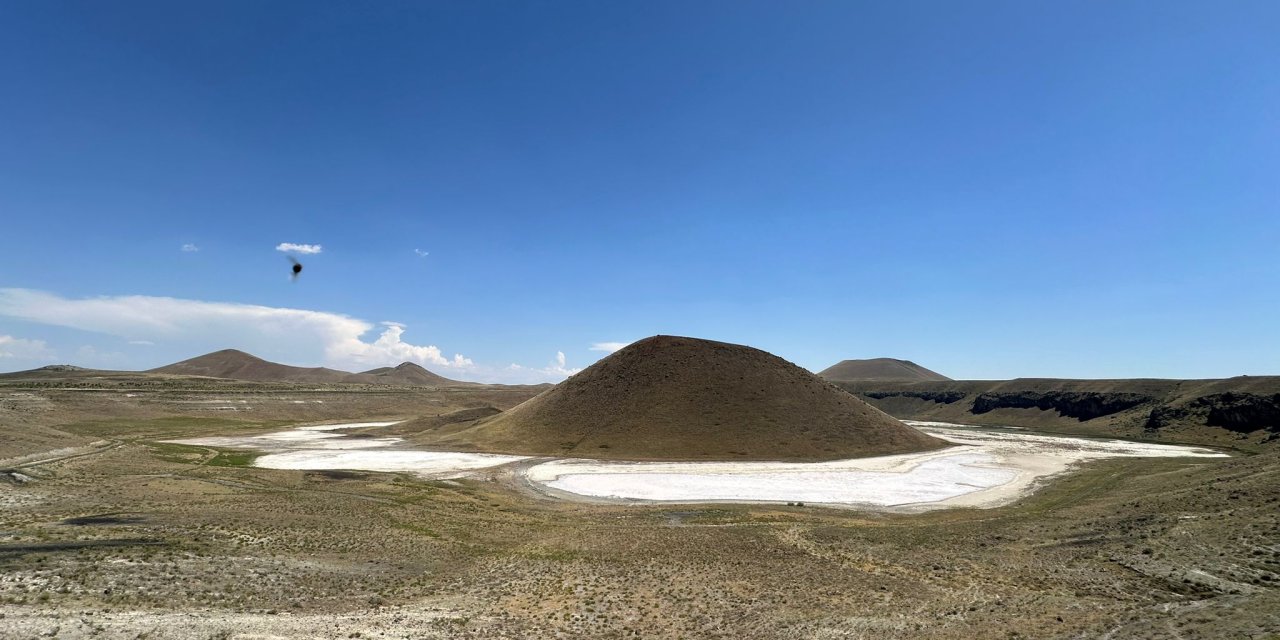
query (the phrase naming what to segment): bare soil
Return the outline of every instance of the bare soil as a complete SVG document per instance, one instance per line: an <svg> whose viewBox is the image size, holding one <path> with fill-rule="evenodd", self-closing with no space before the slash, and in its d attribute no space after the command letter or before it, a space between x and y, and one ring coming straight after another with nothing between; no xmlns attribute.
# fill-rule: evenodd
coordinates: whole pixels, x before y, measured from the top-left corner
<svg viewBox="0 0 1280 640"><path fill-rule="evenodd" d="M406 474L266 470L211 449L175 448L156 442L171 437L256 433L303 422L369 420L517 404L532 390L305 391L276 386L205 389L171 378L165 386L130 392L120 379L90 389L0 386L0 394L29 393L33 412L0 412L0 442L24 457L0 485L0 638L260 638L373 637L396 638L957 638L1274 638L1280 631L1280 450L1226 459L1117 459L1090 464L1016 503L995 509L958 509L920 514L879 514L823 508L739 505L630 506L563 502L530 493L501 478L427 482ZM206 407L239 406L242 398L251 409L213 412Z"/></svg>

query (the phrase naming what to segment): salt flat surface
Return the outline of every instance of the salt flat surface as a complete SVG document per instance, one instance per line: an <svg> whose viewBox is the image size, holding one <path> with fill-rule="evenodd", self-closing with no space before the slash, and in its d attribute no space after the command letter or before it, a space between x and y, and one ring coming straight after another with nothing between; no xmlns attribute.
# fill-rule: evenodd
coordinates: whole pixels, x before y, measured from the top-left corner
<svg viewBox="0 0 1280 640"><path fill-rule="evenodd" d="M298 430L305 431L329 431L358 428L391 426L398 423L398 421L385 421L383 422L368 422L346 423L299 427Z"/></svg>
<svg viewBox="0 0 1280 640"><path fill-rule="evenodd" d="M996 466L992 456L978 452L927 460L903 471L873 471L854 469L839 463L805 464L765 467L745 466L734 469L714 471L687 467L669 471L653 471L644 463L620 472L607 466L597 466L584 473L581 466L566 465L552 471L561 474L544 484L559 490L582 495L656 501L796 501L882 507L913 503L936 502L974 491L1002 485L1015 479L1017 471ZM547 473L548 463L534 467L533 472Z"/></svg>
<svg viewBox="0 0 1280 640"><path fill-rule="evenodd" d="M346 429L391 426L394 422L363 422L308 426L253 436L196 438L166 441L171 443L224 448L249 449L270 452L254 460L254 466L277 469L318 470L358 470L392 472L406 471L437 479L464 477L473 471L525 459L521 456L402 450L380 450L403 441L398 437L354 437L334 432Z"/></svg>
<svg viewBox="0 0 1280 640"><path fill-rule="evenodd" d="M283 451L299 449L339 450L354 449L367 449L385 447L398 443L403 439L394 437L376 438L352 438L341 435L322 432L293 431L264 434L257 436L231 437L207 437L165 441L170 443L223 448L248 449L267 451Z"/></svg>
<svg viewBox="0 0 1280 640"><path fill-rule="evenodd" d="M1031 492L1047 479L1085 461L1114 457L1227 457L1223 453L1201 448L1100 439L1055 436L946 423L905 421L912 426L958 446L929 452L813 463L759 462L623 462L564 458L535 464L517 471L535 487L562 498L663 502L801 502L877 509L915 511L958 506L991 507L1007 504ZM386 426L395 422L364 422L310 426L256 436L199 438L169 441L182 444L261 450L267 452L253 463L264 468L318 470L322 469L411 472L434 478L462 478L484 469L528 459L524 456L385 449L403 440L396 437L356 437L334 432L352 428Z"/></svg>
<svg viewBox="0 0 1280 640"><path fill-rule="evenodd" d="M401 442L401 438L392 437L376 438L354 438L331 432L346 429L390 426L398 422L363 422L299 427L290 430L250 436L206 437L164 441L171 443L224 448L251 449L267 451L283 451L299 449L342 450L386 447Z"/></svg>
<svg viewBox="0 0 1280 640"><path fill-rule="evenodd" d="M411 472L439 479L463 477L468 472L526 459L524 456L404 450L380 451L326 451L305 450L265 455L255 459L254 466L277 469L328 470L358 470L392 472Z"/></svg>
<svg viewBox="0 0 1280 640"><path fill-rule="evenodd" d="M903 422L929 434L956 443L991 447L1006 451L1052 453L1080 458L1105 457L1230 457L1226 454L1209 448L1137 442L1114 439L1088 438L990 430L983 427L932 422L908 421Z"/></svg>
<svg viewBox="0 0 1280 640"><path fill-rule="evenodd" d="M631 463L585 460L557 460L533 466L524 473L530 481L560 492L593 498L669 502L732 501L789 501L914 510L959 506L993 507L1016 500L1033 490L1039 482L1084 461L1109 457L1168 456L1226 457L1222 453L1200 448L995 431L961 425L907 422L925 432L960 445L939 451L817 463L747 462Z"/></svg>

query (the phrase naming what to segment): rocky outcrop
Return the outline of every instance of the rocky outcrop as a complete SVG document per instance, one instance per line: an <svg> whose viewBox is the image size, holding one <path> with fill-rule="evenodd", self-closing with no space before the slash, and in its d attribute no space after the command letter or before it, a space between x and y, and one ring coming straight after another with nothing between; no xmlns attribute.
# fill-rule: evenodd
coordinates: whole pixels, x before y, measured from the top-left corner
<svg viewBox="0 0 1280 640"><path fill-rule="evenodd" d="M1032 408L1057 411L1060 415L1084 421L1121 412L1156 399L1149 396L1133 393L1075 392L1059 391L1041 392L1028 391L1024 392L988 392L980 394L974 399L971 414L981 414L1003 408Z"/></svg>
<svg viewBox="0 0 1280 640"><path fill-rule="evenodd" d="M1149 415L1145 425L1148 432L1186 423L1197 423L1224 428L1241 434L1262 430L1272 433L1280 433L1280 393L1269 395L1234 392L1227 392L1198 397L1184 404L1155 407Z"/></svg>
<svg viewBox="0 0 1280 640"><path fill-rule="evenodd" d="M906 381L838 381L834 384L900 419L1025 427L1091 435L1108 435L1240 447L1280 445L1280 376L1238 376L1233 378L1196 380L1144 379L1084 380L1033 378L1006 380Z"/></svg>
<svg viewBox="0 0 1280 640"><path fill-rule="evenodd" d="M1249 393L1233 393L1229 392L1200 398L1193 403L1208 407L1207 424L1211 426L1218 426L1240 432L1248 432L1263 429L1273 432L1280 432L1280 393L1269 396L1258 395Z"/></svg>
<svg viewBox="0 0 1280 640"><path fill-rule="evenodd" d="M943 404L950 404L965 399L968 394L960 391L868 391L860 393L865 397L880 400L893 397L915 398Z"/></svg>
<svg viewBox="0 0 1280 640"><path fill-rule="evenodd" d="M1192 411L1184 406L1161 405L1153 408L1148 416L1144 426L1145 431L1152 432L1191 420L1194 416Z"/></svg>

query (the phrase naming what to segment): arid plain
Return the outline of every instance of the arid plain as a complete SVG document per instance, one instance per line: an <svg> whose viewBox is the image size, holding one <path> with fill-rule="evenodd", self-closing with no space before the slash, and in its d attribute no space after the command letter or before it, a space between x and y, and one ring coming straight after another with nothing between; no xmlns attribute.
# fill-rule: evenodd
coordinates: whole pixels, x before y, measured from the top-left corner
<svg viewBox="0 0 1280 640"><path fill-rule="evenodd" d="M253 466L254 451L166 443L176 439L263 434L297 426L359 421L406 421L388 430L422 446L434 440L464 450L467 431L493 423L511 432L501 413L548 389L422 381L385 384L378 380L268 382L160 373L117 373L54 369L0 376L0 455L5 481L0 487L0 637L203 638L325 637L448 638L610 637L703 638L1269 638L1280 632L1280 457L1275 428L1233 429L1196 422L1194 397L1157 397L1085 419L1040 406L1050 389L974 420L945 416L955 422L1021 425L1059 432L1217 447L1227 458L1115 458L1085 462L1005 506L902 513L794 504L620 504L556 499L522 484L511 466L456 480L431 480L409 472L265 469ZM900 418L928 419L984 404L993 386L938 380L836 382ZM1191 406L1176 425L1142 426L1169 403ZM618 451L623 425L593 445L599 452ZM1247 393L1266 399L1273 379L1252 379ZM1076 404L1109 407L1107 397L1070 395ZM554 396L532 406L548 416ZM805 394L827 393L797 378ZM613 384L589 375L580 384Z"/></svg>

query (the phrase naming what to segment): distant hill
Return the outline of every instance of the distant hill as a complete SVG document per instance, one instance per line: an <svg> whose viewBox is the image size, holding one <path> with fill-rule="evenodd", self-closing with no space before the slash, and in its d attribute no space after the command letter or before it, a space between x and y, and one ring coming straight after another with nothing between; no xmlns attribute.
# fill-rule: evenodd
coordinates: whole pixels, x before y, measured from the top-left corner
<svg viewBox="0 0 1280 640"><path fill-rule="evenodd" d="M473 384L451 380L437 375L413 363L404 363L396 367L386 367L362 373L354 373L321 367L310 368L298 367L271 362L235 349L226 349L150 370L146 373L199 376L259 382L291 382L329 384L336 383L359 384L380 384L404 386L443 386Z"/></svg>
<svg viewBox="0 0 1280 640"><path fill-rule="evenodd" d="M61 373L85 372L91 370L86 368L67 364L54 364L41 367L33 371Z"/></svg>
<svg viewBox="0 0 1280 640"><path fill-rule="evenodd" d="M345 382L350 373L321 367L313 368L296 367L267 361L247 353L233 349L218 351L150 370L147 372L177 375L190 375L261 382L276 382L280 381L324 383L338 383Z"/></svg>
<svg viewBox="0 0 1280 640"><path fill-rule="evenodd" d="M565 455L614 459L824 460L938 449L946 444L909 427L803 369L776 356L751 347L685 337L655 336L629 345L547 391L507 411L460 430L436 429L436 438L425 432L415 441L425 446L533 455Z"/></svg>
<svg viewBox="0 0 1280 640"><path fill-rule="evenodd" d="M444 386L464 384L472 384L446 378L430 371L414 363L405 362L395 367L382 367L363 372L357 375L374 377L385 384L420 386Z"/></svg>
<svg viewBox="0 0 1280 640"><path fill-rule="evenodd" d="M820 377L833 381L877 380L882 381L947 381L951 379L910 361L890 358L876 358L872 359L857 359L845 360L818 373Z"/></svg>

